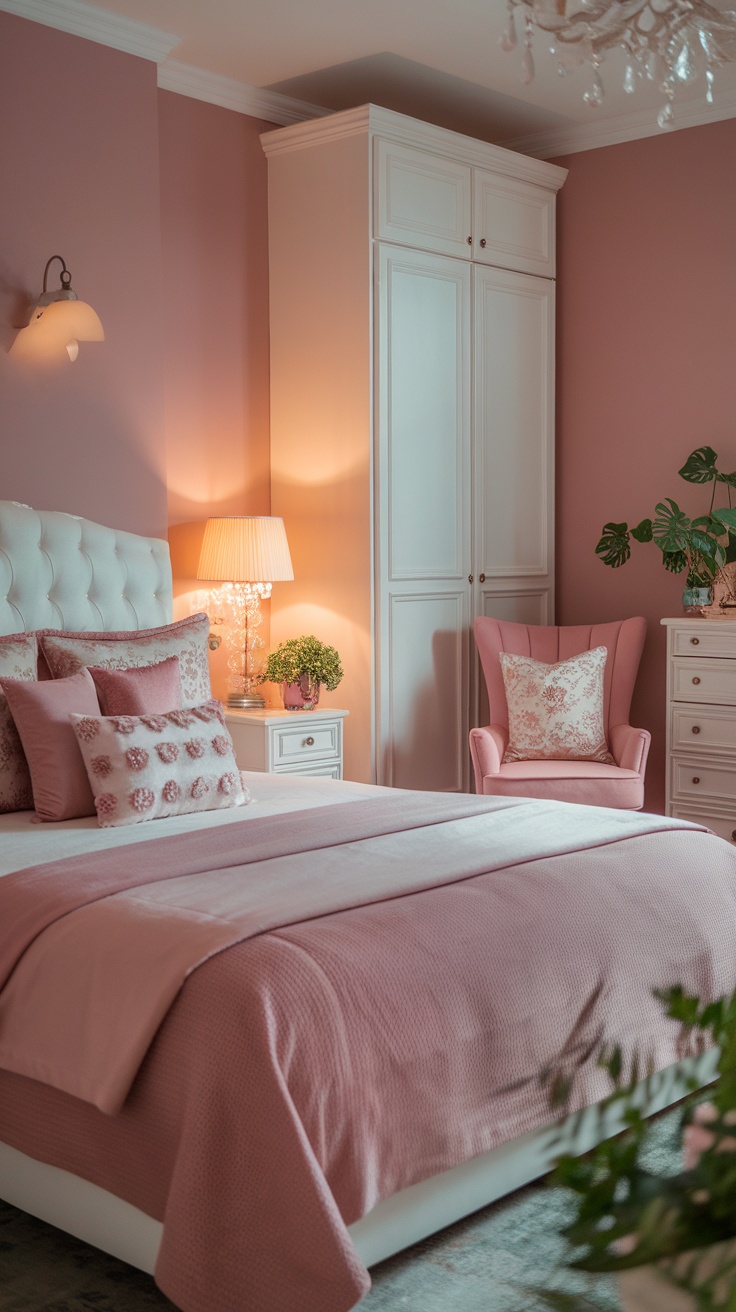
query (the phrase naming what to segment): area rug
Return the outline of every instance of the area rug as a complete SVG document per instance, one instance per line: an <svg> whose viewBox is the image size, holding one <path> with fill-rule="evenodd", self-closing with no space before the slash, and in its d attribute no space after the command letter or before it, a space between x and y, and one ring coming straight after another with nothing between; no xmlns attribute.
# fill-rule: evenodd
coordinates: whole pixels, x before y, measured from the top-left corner
<svg viewBox="0 0 736 1312"><path fill-rule="evenodd" d="M589 1312L621 1312L614 1279L607 1277L590 1277L567 1270L563 1265L565 1245L558 1232L572 1214L571 1195L541 1182L527 1187L372 1269L373 1288L360 1305L360 1312L549 1312L552 1304L542 1291L557 1291L557 1307L565 1309L565 1295L581 1295ZM175 1308L146 1275L0 1202L0 1312L164 1312ZM649 1168L665 1174L679 1169L674 1134L676 1112L657 1117L647 1158Z"/></svg>

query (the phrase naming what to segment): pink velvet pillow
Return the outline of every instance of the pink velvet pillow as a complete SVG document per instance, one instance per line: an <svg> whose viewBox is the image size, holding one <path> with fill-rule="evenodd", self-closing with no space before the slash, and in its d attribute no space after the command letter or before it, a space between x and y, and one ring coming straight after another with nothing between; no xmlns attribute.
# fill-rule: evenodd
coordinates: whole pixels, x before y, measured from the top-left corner
<svg viewBox="0 0 736 1312"><path fill-rule="evenodd" d="M5 696L0 687L0 813L31 809L33 805L31 778L19 735ZM0 637L0 676L22 681L35 681L37 676L37 645L35 634L15 634Z"/></svg>
<svg viewBox="0 0 736 1312"><path fill-rule="evenodd" d="M84 667L94 666L121 671L162 662L173 655L179 658L182 704L187 707L201 704L211 697L208 656L209 619L203 612L185 619L153 629L124 632L60 632L49 630L39 632L39 645L53 678L67 677Z"/></svg>
<svg viewBox="0 0 736 1312"><path fill-rule="evenodd" d="M607 652L604 645L561 662L548 664L526 656L500 652L500 660L506 695L509 721L509 741L503 762L549 759L592 761L611 764L613 760L606 742L603 717L604 701L604 674Z"/></svg>
<svg viewBox="0 0 736 1312"><path fill-rule="evenodd" d="M128 716L105 717L73 714L71 720L88 774L100 825L106 827L126 825L157 818L242 805L250 798L242 784L221 703L211 699L201 706L138 717Z"/></svg>
<svg viewBox="0 0 736 1312"><path fill-rule="evenodd" d="M140 715L170 711L182 708L182 698L178 656L172 656L158 663L125 670L114 670L98 666L88 667L96 687L100 708L104 715Z"/></svg>
<svg viewBox="0 0 736 1312"><path fill-rule="evenodd" d="M72 712L88 715L99 714L99 707L94 682L88 671L84 668L70 678L32 683L8 679L0 680L27 759L33 790L33 804L40 820L57 821L94 814L94 801L85 768L69 718Z"/></svg>

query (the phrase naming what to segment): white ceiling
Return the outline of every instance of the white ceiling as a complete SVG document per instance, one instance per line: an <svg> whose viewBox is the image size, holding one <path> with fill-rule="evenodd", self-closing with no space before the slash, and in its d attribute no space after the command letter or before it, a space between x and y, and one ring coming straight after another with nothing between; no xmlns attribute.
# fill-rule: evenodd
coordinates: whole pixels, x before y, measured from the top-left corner
<svg viewBox="0 0 736 1312"><path fill-rule="evenodd" d="M529 87L520 81L520 50L505 55L497 42L506 22L506 0L306 0L96 0L94 7L75 0L0 0L2 9L158 60L159 85L270 117L279 122L370 102L491 141L546 156L656 133L656 112L663 100L653 87L643 86L631 97L621 90L622 56L610 56L602 70L606 94L603 107L592 111L581 99L590 79L586 69L562 78L542 36L535 41L536 77ZM736 65L730 65L717 73L715 107L706 106L702 91L675 104L678 127L736 115Z"/></svg>

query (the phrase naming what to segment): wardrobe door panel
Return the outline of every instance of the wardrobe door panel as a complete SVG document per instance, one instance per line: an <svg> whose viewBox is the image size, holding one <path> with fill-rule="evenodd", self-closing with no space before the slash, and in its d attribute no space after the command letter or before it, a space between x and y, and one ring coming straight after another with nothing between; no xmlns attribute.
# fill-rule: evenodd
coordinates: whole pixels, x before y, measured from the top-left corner
<svg viewBox="0 0 736 1312"><path fill-rule="evenodd" d="M402 243L414 248L422 248L471 260L471 171L469 167L453 159L379 138L375 144L376 198L376 232L379 239Z"/></svg>

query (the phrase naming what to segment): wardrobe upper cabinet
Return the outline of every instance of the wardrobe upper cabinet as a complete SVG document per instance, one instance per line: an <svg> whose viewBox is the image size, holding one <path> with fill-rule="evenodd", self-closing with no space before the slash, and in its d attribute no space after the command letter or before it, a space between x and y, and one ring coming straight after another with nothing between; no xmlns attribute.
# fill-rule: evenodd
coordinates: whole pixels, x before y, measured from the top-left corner
<svg viewBox="0 0 736 1312"><path fill-rule="evenodd" d="M474 261L512 270L552 278L555 274L555 196L547 189L517 178L504 178L482 169L473 169L473 257Z"/></svg>
<svg viewBox="0 0 736 1312"><path fill-rule="evenodd" d="M462 163L385 139L377 139L375 152L377 229L379 239L470 260L472 241L471 169Z"/></svg>
<svg viewBox="0 0 736 1312"><path fill-rule="evenodd" d="M555 193L520 177L510 177L391 140L377 139L375 153L376 184L374 194L376 209L376 233L379 239L525 273L555 277Z"/></svg>

